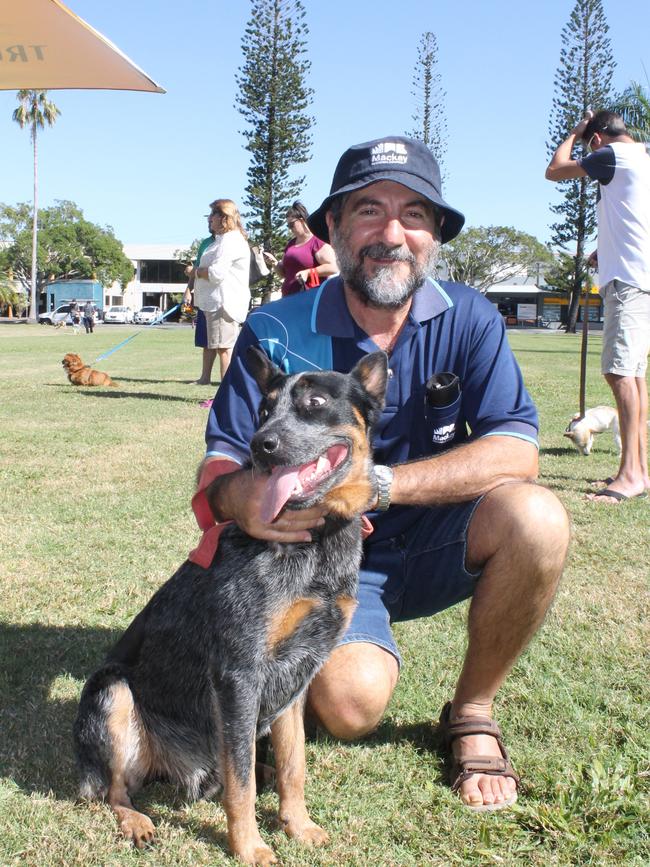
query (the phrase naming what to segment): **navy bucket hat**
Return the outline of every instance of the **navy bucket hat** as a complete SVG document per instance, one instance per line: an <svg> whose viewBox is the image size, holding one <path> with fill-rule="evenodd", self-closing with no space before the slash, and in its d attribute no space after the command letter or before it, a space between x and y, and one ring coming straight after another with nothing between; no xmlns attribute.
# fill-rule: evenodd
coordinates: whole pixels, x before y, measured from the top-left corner
<svg viewBox="0 0 650 867"><path fill-rule="evenodd" d="M312 213L308 220L309 227L316 236L325 241L330 240L325 216L334 198L383 180L398 183L423 196L446 215L441 231L441 242L445 243L458 235L465 221L464 215L447 204L442 198L439 166L429 148L421 141L401 136L388 136L350 147L341 157L336 168L329 195L317 210Z"/></svg>

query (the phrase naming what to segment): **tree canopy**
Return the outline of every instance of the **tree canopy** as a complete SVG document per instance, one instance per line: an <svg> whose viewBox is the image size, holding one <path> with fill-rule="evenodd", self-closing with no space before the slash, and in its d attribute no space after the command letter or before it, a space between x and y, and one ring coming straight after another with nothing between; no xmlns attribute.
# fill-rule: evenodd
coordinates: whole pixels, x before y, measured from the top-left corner
<svg viewBox="0 0 650 867"><path fill-rule="evenodd" d="M482 292L486 291L491 285L506 282L520 276L523 272L536 274L538 267L546 268L554 262L552 253L533 236L510 227L494 226L467 228L456 238L441 247L441 258L447 266L449 279L456 282L464 282Z"/></svg>
<svg viewBox="0 0 650 867"><path fill-rule="evenodd" d="M629 134L638 142L650 142L650 90L639 83L633 81L619 94L615 97L611 109L622 116Z"/></svg>
<svg viewBox="0 0 650 867"><path fill-rule="evenodd" d="M114 236L112 228L99 226L85 219L80 208L71 201L59 201L54 206L40 210L37 255L37 285L40 291L45 284L56 279L97 279L106 287L117 281L124 287L133 277L133 264L124 254L121 242ZM5 242L0 252L0 272L11 273L26 288L31 285L32 207L25 202L14 206L0 204L0 241Z"/></svg>

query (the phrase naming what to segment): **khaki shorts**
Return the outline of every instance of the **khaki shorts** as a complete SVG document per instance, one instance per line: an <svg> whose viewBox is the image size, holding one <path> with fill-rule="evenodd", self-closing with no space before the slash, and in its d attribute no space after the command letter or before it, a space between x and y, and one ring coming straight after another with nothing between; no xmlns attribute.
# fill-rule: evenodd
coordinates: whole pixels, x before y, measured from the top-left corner
<svg viewBox="0 0 650 867"><path fill-rule="evenodd" d="M650 349L650 291L644 291L616 279L600 288L600 293L605 302L604 316L603 345L601 360L601 373L643 378L647 371L648 353Z"/></svg>
<svg viewBox="0 0 650 867"><path fill-rule="evenodd" d="M223 308L216 311L204 311L207 333L207 348L212 349L225 349L233 347L239 334L240 325L227 314Z"/></svg>

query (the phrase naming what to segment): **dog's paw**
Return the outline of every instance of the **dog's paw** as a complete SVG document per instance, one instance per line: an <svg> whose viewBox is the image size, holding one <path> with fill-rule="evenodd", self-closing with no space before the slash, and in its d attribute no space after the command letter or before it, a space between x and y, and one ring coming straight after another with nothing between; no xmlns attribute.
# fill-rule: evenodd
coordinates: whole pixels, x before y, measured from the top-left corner
<svg viewBox="0 0 650 867"><path fill-rule="evenodd" d="M282 826L286 834L291 838L296 840L304 845L311 846L320 846L325 844L329 841L329 837L326 831L309 819L303 822L293 821L281 821Z"/></svg>
<svg viewBox="0 0 650 867"><path fill-rule="evenodd" d="M247 864L256 865L260 865L260 867L265 867L279 863L272 849L262 842L233 852L237 859Z"/></svg>
<svg viewBox="0 0 650 867"><path fill-rule="evenodd" d="M120 828L125 837L133 843L136 848L143 849L153 842L155 834L154 825L149 817L134 810L120 810L119 822Z"/></svg>

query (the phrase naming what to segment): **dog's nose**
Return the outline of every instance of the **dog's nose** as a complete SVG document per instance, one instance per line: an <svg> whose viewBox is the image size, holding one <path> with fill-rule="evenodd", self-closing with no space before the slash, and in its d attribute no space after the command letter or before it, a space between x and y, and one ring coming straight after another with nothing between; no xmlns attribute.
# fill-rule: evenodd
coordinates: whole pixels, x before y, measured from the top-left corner
<svg viewBox="0 0 650 867"><path fill-rule="evenodd" d="M265 454L272 454L279 448L280 442L278 434L268 433L261 438L259 445Z"/></svg>

